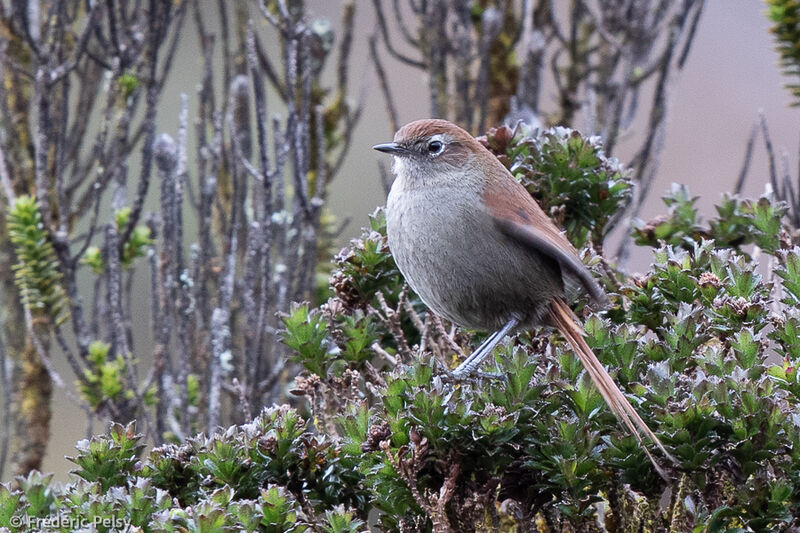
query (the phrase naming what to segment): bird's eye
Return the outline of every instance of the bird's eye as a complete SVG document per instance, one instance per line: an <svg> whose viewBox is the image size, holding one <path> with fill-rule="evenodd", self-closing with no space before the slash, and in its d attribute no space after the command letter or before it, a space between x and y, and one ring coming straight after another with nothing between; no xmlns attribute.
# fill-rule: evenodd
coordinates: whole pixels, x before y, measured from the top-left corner
<svg viewBox="0 0 800 533"><path fill-rule="evenodd" d="M431 141L428 145L427 147L429 154L435 155L439 153L443 150L444 146L443 142L437 141Z"/></svg>

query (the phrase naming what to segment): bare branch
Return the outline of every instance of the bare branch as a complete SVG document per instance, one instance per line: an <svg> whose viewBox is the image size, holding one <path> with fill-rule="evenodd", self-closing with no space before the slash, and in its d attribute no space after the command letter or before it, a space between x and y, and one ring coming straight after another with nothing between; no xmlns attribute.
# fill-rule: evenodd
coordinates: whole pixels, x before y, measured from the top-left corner
<svg viewBox="0 0 800 533"><path fill-rule="evenodd" d="M377 37L373 34L369 39L370 53L379 81L382 92L384 97L384 101L389 119L389 125L390 133L392 134L399 129L398 116L395 105L395 101L391 93L390 86L384 68L380 61L376 48Z"/></svg>
<svg viewBox="0 0 800 533"><path fill-rule="evenodd" d="M413 59L400 53L392 46L387 25L385 16L381 2L381 0L373 0L373 3L381 36L384 43L391 56L399 61L415 68L424 69L426 68L426 63L419 61Z"/></svg>
<svg viewBox="0 0 800 533"><path fill-rule="evenodd" d="M753 125L745 149L745 153L741 169L734 188L734 194L740 194L743 188L744 183L749 171L749 167L751 162L755 139L758 132L758 126Z"/></svg>

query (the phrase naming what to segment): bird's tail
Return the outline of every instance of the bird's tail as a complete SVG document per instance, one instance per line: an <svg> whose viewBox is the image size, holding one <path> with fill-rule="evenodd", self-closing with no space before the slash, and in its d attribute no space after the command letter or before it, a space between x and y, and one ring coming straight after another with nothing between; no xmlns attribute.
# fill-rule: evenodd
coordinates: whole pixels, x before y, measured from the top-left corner
<svg viewBox="0 0 800 533"><path fill-rule="evenodd" d="M672 463L678 463L672 456L627 400L595 355L584 339L584 330L576 323L577 317L562 299L555 299L551 305L550 318L554 326L565 336L603 397L612 411L624 425L638 440L642 444L641 434L646 435L662 452ZM662 478L668 480L667 476L646 447L642 445L643 449Z"/></svg>

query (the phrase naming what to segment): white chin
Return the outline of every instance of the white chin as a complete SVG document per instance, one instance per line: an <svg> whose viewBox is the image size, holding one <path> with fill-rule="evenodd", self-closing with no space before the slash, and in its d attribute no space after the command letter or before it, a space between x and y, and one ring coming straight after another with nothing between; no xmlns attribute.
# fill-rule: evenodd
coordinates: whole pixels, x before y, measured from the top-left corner
<svg viewBox="0 0 800 533"><path fill-rule="evenodd" d="M406 170L406 162L402 157L394 156L393 167L392 166L393 174L398 175L402 173Z"/></svg>

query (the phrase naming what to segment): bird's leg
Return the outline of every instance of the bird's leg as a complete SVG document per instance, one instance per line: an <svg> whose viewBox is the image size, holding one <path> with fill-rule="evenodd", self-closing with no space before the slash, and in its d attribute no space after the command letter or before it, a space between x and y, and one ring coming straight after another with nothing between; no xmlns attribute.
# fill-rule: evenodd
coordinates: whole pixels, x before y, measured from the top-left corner
<svg viewBox="0 0 800 533"><path fill-rule="evenodd" d="M491 335L471 354L452 372L454 378L462 378L468 376L477 370L480 365L492 351L500 341L502 341L519 323L519 319L513 316L500 330L495 332Z"/></svg>

